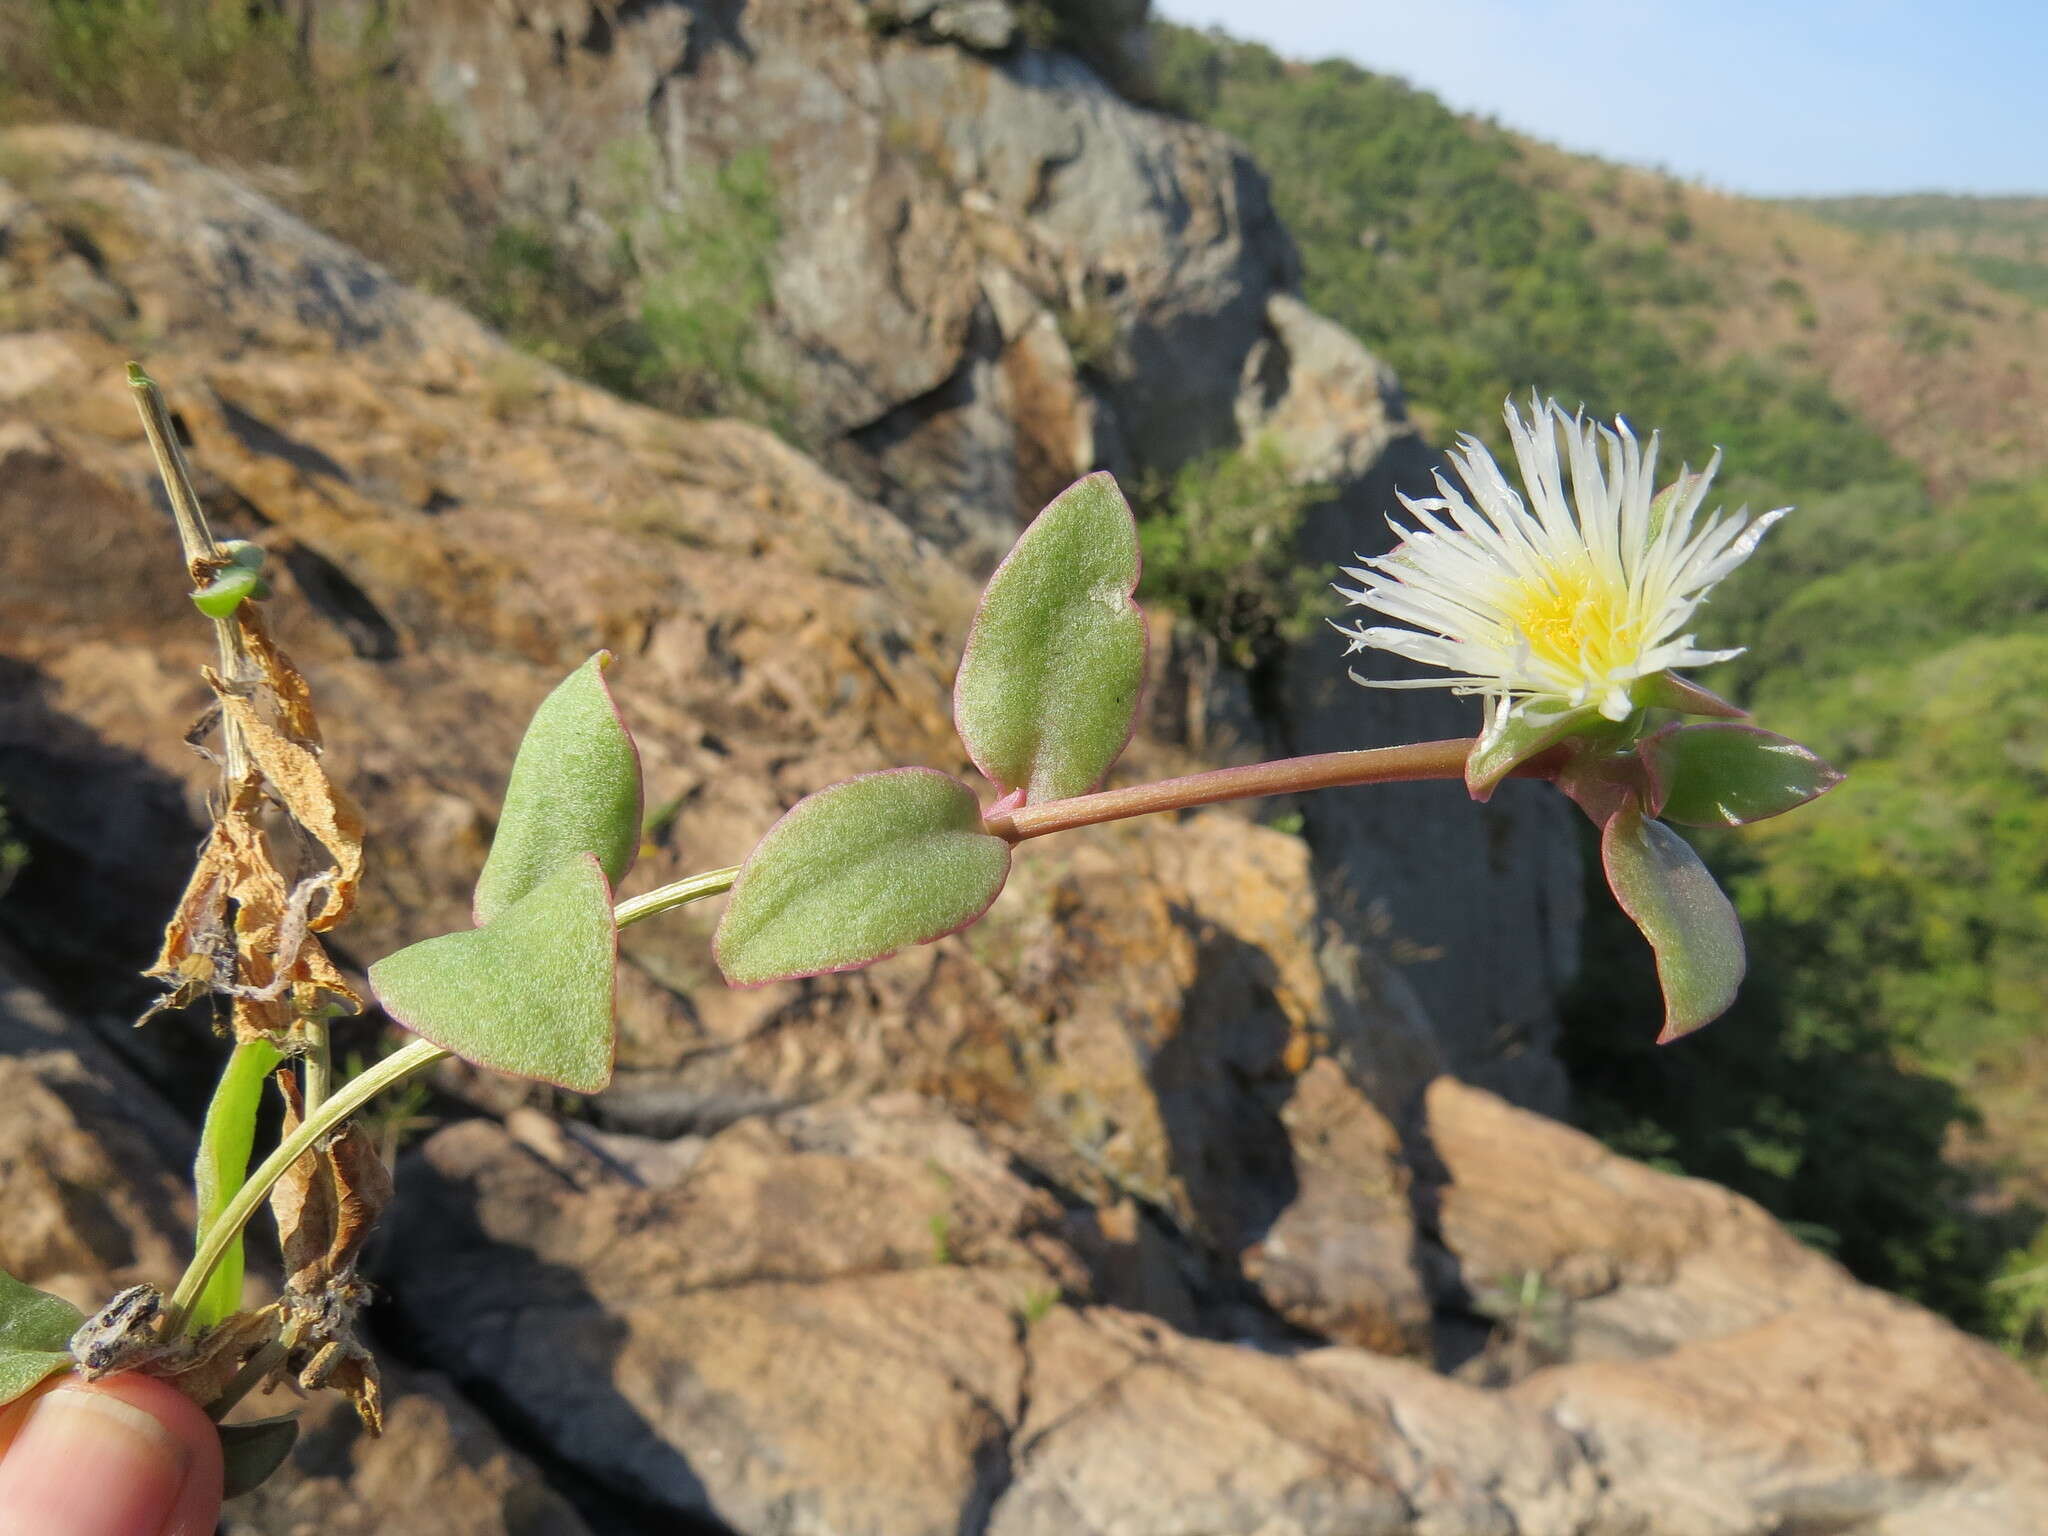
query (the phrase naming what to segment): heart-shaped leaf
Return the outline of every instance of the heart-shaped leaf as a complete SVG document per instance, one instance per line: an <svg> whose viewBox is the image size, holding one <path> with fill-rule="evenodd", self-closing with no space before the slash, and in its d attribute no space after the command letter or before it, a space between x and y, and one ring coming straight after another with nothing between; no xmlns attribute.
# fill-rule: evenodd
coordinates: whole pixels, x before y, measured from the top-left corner
<svg viewBox="0 0 2048 1536"><path fill-rule="evenodd" d="M1464 777L1472 798L1483 803L1517 766L1577 733L1606 724L1596 703L1573 707L1561 700L1531 699L1512 707L1499 706L1467 759Z"/></svg>
<svg viewBox="0 0 2048 1536"><path fill-rule="evenodd" d="M1701 826L1740 826L1785 813L1818 797L1842 781L1844 775L1801 744L1780 735L1749 726L1715 723L1668 727L1647 740L1642 748L1662 787L1662 815L1681 824Z"/></svg>
<svg viewBox="0 0 2048 1536"><path fill-rule="evenodd" d="M1695 851L1678 834L1630 804L1606 820L1602 838L1602 861L1613 895L1653 946L1667 1014L1658 1042L1666 1044L1710 1022L1731 1006L1746 968L1745 947L1736 912Z"/></svg>
<svg viewBox="0 0 2048 1536"><path fill-rule="evenodd" d="M492 846L474 894L474 914L479 925L487 924L551 876L575 853L594 852L606 876L616 885L630 867L638 847L641 819L641 775L637 750L601 676L612 656L600 650L555 688L536 710L516 755Z"/></svg>
<svg viewBox="0 0 2048 1536"><path fill-rule="evenodd" d="M42 1293L0 1270L0 1406L12 1401L73 1364L68 1341L86 1319L75 1307L58 1297Z"/></svg>
<svg viewBox="0 0 2048 1536"><path fill-rule="evenodd" d="M772 826L745 863L714 938L714 954L728 982L743 986L860 967L910 945L934 940L978 920L1000 892L1010 868L1010 845L984 831L978 802L967 784L931 769L904 768L857 777L807 796Z"/></svg>
<svg viewBox="0 0 2048 1536"><path fill-rule="evenodd" d="M267 1039L259 1037L237 1043L207 1111L195 1165L195 1189L198 1217L195 1242L203 1241L209 1226L241 1187L247 1176L256 1128L256 1117L268 1075L284 1057ZM188 1330L197 1335L240 1309L245 1262L243 1237L238 1233L216 1266L189 1315Z"/></svg>
<svg viewBox="0 0 2048 1536"><path fill-rule="evenodd" d="M1145 669L1148 634L1134 597L1140 564L1135 521L1112 476L1098 472L1070 487L1032 522L991 578L983 594L960 665L954 696L956 727L976 767L999 788L1031 805L1086 793L1098 786L1131 737Z"/></svg>
<svg viewBox="0 0 2048 1536"><path fill-rule="evenodd" d="M389 955L369 968L370 984L393 1021L467 1061L499 1072L546 1081L579 1092L597 1092L609 1084L614 1060L613 1010L616 932L610 888L594 854L584 852L568 858L555 872L478 929L441 935Z"/></svg>

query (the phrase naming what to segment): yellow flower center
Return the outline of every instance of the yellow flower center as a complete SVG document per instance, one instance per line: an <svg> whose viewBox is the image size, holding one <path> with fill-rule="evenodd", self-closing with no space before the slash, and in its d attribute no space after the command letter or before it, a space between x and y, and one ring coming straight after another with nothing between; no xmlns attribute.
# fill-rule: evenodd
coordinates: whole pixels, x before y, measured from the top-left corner
<svg viewBox="0 0 2048 1536"><path fill-rule="evenodd" d="M1641 649L1640 625L1632 614L1627 586L1607 579L1586 562L1551 569L1544 579L1515 582L1504 595L1500 606L1536 661L1585 678L1607 677Z"/></svg>

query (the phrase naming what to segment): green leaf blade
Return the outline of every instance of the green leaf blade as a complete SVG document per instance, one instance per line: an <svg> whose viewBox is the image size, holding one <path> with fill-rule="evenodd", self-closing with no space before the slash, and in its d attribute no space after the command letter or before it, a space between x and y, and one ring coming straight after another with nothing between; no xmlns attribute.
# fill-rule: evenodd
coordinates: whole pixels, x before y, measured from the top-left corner
<svg viewBox="0 0 2048 1536"><path fill-rule="evenodd" d="M594 853L580 852L482 927L428 939L377 961L368 971L372 989L395 1022L466 1061L497 1071L544 1081L578 1092L597 1093L610 1082L614 1058L614 994L617 942L610 887Z"/></svg>
<svg viewBox="0 0 2048 1536"><path fill-rule="evenodd" d="M1748 719L1748 711L1691 681L1670 672L1662 672L1638 683L1633 691L1635 703L1641 707L1665 708L1679 712L1730 720Z"/></svg>
<svg viewBox="0 0 2048 1536"><path fill-rule="evenodd" d="M475 891L473 912L482 927L551 877L572 856L587 852L595 854L605 875L616 885L630 867L638 848L642 806L639 753L601 676L611 653L599 651L555 688L539 705L522 740L510 776L495 837Z"/></svg>
<svg viewBox="0 0 2048 1536"><path fill-rule="evenodd" d="M1613 895L1652 945L1667 1012L1658 1043L1669 1043L1718 1018L1732 1004L1746 969L1746 949L1735 910L1695 851L1678 834L1630 804L1607 820L1602 835L1602 861Z"/></svg>
<svg viewBox="0 0 2048 1536"><path fill-rule="evenodd" d="M223 1499L233 1499L255 1490L280 1468L294 1447L300 1431L296 1414L217 1426L222 1446L223 1466Z"/></svg>
<svg viewBox="0 0 2048 1536"><path fill-rule="evenodd" d="M207 1110L195 1165L195 1190L198 1215L195 1244L203 1242L209 1228L246 1180L254 1142L257 1114L266 1081L284 1055L266 1040L254 1039L237 1043ZM219 1262L191 1312L188 1330L201 1333L240 1309L244 1264L244 1242L239 1233Z"/></svg>
<svg viewBox="0 0 2048 1536"><path fill-rule="evenodd" d="M1471 798L1484 803L1508 775L1527 760L1583 731L1597 729L1605 724L1597 705L1571 706L1560 700L1532 699L1511 708L1502 706L1477 741L1466 762L1465 779Z"/></svg>
<svg viewBox="0 0 2048 1536"><path fill-rule="evenodd" d="M204 614L215 619L224 619L232 615L246 598L266 596L264 580L255 569L240 565L231 565L208 583L190 594L192 602Z"/></svg>
<svg viewBox="0 0 2048 1536"><path fill-rule="evenodd" d="M826 788L801 801L770 829L744 865L714 939L714 955L729 984L745 986L860 967L914 944L930 942L977 921L999 894L1010 870L1010 846L985 832L974 793L957 779L930 769L906 768L870 774Z"/></svg>
<svg viewBox="0 0 2048 1536"><path fill-rule="evenodd" d="M64 1299L37 1290L0 1270L0 1406L16 1400L49 1377L73 1365L68 1341L86 1318Z"/></svg>
<svg viewBox="0 0 2048 1536"><path fill-rule="evenodd" d="M1716 723L1670 727L1645 742L1645 756L1652 764L1663 791L1662 816L1685 825L1734 827L1777 816L1809 802L1838 785L1845 776L1801 744L1780 735L1749 726Z"/></svg>
<svg viewBox="0 0 2048 1536"><path fill-rule="evenodd" d="M969 755L987 779L1031 805L1087 793L1098 786L1132 737L1149 641L1142 613L1134 600L1141 566L1135 520L1112 476L1099 472L1080 481L1052 502L1026 530L991 578L982 597L965 649L955 686L955 722Z"/></svg>

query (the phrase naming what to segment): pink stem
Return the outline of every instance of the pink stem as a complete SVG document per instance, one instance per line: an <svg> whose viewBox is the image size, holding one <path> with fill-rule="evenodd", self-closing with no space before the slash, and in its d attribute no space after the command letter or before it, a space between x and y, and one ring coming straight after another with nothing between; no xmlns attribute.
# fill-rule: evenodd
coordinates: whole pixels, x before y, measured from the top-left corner
<svg viewBox="0 0 2048 1536"><path fill-rule="evenodd" d="M1368 750L1330 753L1224 769L988 814L986 830L1013 843L1063 830L1163 811L1187 809L1237 799L1362 784L1445 779L1461 780L1474 740L1463 738ZM1516 769L1516 776L1546 777L1555 771L1554 754L1545 753Z"/></svg>

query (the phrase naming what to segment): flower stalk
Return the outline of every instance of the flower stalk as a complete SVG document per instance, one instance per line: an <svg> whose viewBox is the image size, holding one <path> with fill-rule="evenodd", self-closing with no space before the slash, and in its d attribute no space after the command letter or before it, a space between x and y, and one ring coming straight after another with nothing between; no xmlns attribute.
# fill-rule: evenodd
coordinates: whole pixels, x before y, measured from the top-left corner
<svg viewBox="0 0 2048 1536"><path fill-rule="evenodd" d="M1014 843L1060 831L1159 812L1184 810L1241 799L1367 784L1462 779L1475 740L1458 738L1382 748L1322 754L1216 770L991 814L984 820L989 833ZM1549 777L1556 768L1553 753L1521 763L1514 772L1522 777Z"/></svg>

